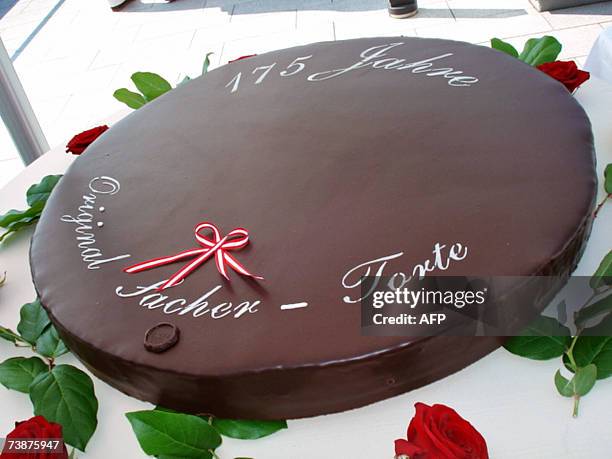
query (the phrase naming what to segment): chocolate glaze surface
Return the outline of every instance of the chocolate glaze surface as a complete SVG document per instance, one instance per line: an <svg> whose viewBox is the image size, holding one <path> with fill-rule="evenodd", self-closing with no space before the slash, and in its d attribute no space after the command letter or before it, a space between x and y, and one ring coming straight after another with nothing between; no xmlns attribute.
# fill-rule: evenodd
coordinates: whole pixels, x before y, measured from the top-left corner
<svg viewBox="0 0 612 459"><path fill-rule="evenodd" d="M360 264L402 252L384 266L384 274L413 271L414 266L432 258L434 244L467 246L468 256L437 275L569 275L577 263L589 233L596 186L591 128L587 115L560 83L515 59L491 49L450 41L401 37L363 39L311 45L274 52L226 65L153 101L113 126L74 162L50 198L31 244L32 275L40 298L69 348L100 378L131 396L183 411L213 413L222 417L268 419L304 417L354 408L422 386L469 365L500 345L501 339L456 337L412 338L360 336L359 288L346 287L360 279L344 275ZM201 221L213 222L223 235L240 226L250 231L250 245L231 254L251 272L266 278L258 282L229 269L230 281L224 280L210 259L179 285L161 292L136 290L164 281L185 264L177 263L133 275L122 271L131 264L197 247L192 228ZM142 344L145 332L162 321L180 328L180 341L163 353L148 352Z"/></svg>

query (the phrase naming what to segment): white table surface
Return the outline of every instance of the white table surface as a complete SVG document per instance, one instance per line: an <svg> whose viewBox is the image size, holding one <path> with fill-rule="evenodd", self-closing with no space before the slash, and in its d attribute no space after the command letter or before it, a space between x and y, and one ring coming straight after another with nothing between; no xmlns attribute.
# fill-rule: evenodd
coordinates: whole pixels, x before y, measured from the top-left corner
<svg viewBox="0 0 612 459"><path fill-rule="evenodd" d="M584 66L584 70L590 71L592 75L604 80L612 85L612 26L610 26L605 29L601 33L594 44L587 58Z"/></svg>
<svg viewBox="0 0 612 459"><path fill-rule="evenodd" d="M557 394L552 377L559 366L559 359L546 362L536 362L514 356L501 349L461 371L421 389L359 409L337 414L289 422L289 429L260 440L248 441L225 439L218 453L222 459L244 456L260 459L318 459L337 458L368 459L393 457L393 440L405 435L406 427L414 412L413 405L416 401L449 404L478 428L487 441L491 458L558 459L562 458L597 459L612 457L612 378L598 382L593 391L581 401L579 419L571 418L572 401ZM95 459L144 457L125 417L124 412L153 408L150 404L127 397L94 377L95 390L100 403L98 428L83 457ZM8 272L7 284L0 289L0 324L14 329L18 323L20 305L35 299L28 261L30 230L21 233L0 247L0 269ZM591 117L595 135L600 178L606 164L612 162L612 86L593 78L579 90L576 96ZM57 148L40 158L0 192L0 212L25 206L25 190L45 175L62 173L74 158ZM608 203L598 216L586 252L577 269L578 274L591 275L602 257L612 247L612 203ZM28 396L0 386L0 437L12 430L14 421L32 417L32 409ZM0 342L0 359L29 354L27 350L17 349L7 342ZM72 355L66 355L59 360L82 367ZM600 183L599 198L605 194Z"/></svg>

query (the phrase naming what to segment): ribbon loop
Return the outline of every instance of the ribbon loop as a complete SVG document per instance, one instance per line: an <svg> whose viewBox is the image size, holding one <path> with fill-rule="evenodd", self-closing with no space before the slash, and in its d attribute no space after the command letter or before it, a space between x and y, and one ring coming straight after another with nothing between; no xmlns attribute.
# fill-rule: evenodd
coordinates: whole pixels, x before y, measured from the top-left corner
<svg viewBox="0 0 612 459"><path fill-rule="evenodd" d="M229 280L226 264L241 275L258 279L264 278L252 274L233 257L226 252L243 249L249 243L249 232L243 228L236 228L222 238L218 229L215 225L209 222L201 222L194 228L194 235L196 240L202 248L196 248L184 251L175 255L148 260L125 268L124 272L132 274L151 269L185 259L195 258L169 278L158 290L162 290L176 285L181 282L209 258L214 255L217 268L221 275ZM212 238L206 236L202 231L207 230L212 233Z"/></svg>

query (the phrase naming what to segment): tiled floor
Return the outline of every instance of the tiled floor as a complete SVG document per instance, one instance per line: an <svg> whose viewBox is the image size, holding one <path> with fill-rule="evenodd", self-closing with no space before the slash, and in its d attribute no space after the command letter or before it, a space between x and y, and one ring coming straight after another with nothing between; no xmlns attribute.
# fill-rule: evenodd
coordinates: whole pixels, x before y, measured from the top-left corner
<svg viewBox="0 0 612 459"><path fill-rule="evenodd" d="M420 12L415 18L401 20L389 19L386 10L387 0L180 0L170 3L159 0L130 0L116 11L112 11L105 0L0 0L0 33L51 145L63 144L71 135L94 125L123 107L111 97L114 90L129 84L129 75L138 70L156 71L172 82L178 82L185 74L197 75L205 52L213 51L213 66L219 65L239 56L318 41L380 35L399 35L449 38L484 44L493 36L508 39L520 46L527 38L549 34L558 37L565 46L561 57L582 62L602 28L612 25L612 1L554 12L538 13L527 0L419 0ZM0 125L0 187L18 172L22 166L4 128Z"/></svg>

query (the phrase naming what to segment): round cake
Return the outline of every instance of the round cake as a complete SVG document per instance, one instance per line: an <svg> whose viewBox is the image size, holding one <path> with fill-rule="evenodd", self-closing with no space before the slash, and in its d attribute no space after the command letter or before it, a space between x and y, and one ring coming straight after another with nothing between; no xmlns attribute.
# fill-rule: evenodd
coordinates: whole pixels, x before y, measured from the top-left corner
<svg viewBox="0 0 612 459"><path fill-rule="evenodd" d="M226 65L165 94L114 125L75 161L50 197L32 241L31 260L34 282L42 303L68 346L94 374L126 394L180 411L250 419L290 419L351 409L422 386L463 368L500 346L502 338L449 336L401 337L363 336L361 326L362 276L414 272L419 266L432 275L536 276L546 274L565 279L575 267L589 233L596 186L592 136L588 117L563 86L542 72L490 48L443 40L387 37L314 44L261 55Z"/></svg>

